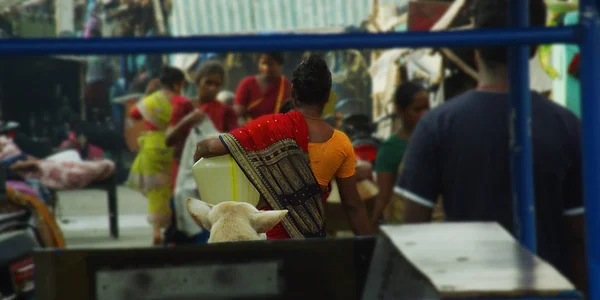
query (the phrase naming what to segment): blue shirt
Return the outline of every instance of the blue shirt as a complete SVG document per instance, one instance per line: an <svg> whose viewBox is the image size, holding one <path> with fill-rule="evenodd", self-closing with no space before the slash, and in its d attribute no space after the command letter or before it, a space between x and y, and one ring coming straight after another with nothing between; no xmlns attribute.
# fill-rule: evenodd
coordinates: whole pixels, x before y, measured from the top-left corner
<svg viewBox="0 0 600 300"><path fill-rule="evenodd" d="M508 94L478 91L471 91L453 99L426 114L421 120L414 131L405 157L403 169L398 185L408 199L432 208L437 197L442 195L446 219L450 221L495 221L513 233L513 220L510 172L509 131L509 111ZM573 113L536 93L532 93L531 99L532 115L532 144L533 148L535 197L536 205L538 254L564 272L566 268L565 250L568 245L564 240L563 216L583 213L581 174L581 141L580 122Z"/></svg>

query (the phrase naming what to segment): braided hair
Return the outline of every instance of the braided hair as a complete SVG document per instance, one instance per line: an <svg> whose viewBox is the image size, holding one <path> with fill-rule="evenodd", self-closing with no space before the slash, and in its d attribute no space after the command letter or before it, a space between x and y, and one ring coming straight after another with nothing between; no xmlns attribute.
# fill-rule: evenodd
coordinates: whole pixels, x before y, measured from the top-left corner
<svg viewBox="0 0 600 300"><path fill-rule="evenodd" d="M298 104L325 106L324 105L328 102L332 85L332 75L324 59L320 56L313 54L307 59L300 63L293 72L292 83L292 91L295 99Z"/></svg>

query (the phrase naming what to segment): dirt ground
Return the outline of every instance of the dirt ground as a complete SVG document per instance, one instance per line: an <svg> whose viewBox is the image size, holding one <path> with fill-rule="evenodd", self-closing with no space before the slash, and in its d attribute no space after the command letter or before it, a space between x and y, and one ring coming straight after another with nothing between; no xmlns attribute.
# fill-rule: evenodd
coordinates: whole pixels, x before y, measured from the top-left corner
<svg viewBox="0 0 600 300"><path fill-rule="evenodd" d="M106 193L99 190L83 190L59 192L59 200L57 212L57 219L65 237L68 248L81 247L89 248L112 247L138 247L151 246L152 237L151 228L146 219L147 203L145 197L139 193L121 185L118 189L118 202L120 237L119 239L110 238L108 223L108 206Z"/></svg>
<svg viewBox="0 0 600 300"><path fill-rule="evenodd" d="M68 248L81 247L87 248L120 247L150 247L152 239L151 228L146 219L147 215L147 202L145 197L138 192L123 186L118 186L118 207L120 235L119 239L114 239L109 235L107 194L99 190L80 190L59 192L59 200L56 217L65 237ZM337 237L352 236L351 232L341 231L337 233ZM339 217L345 220L345 215L337 216L331 215L328 217Z"/></svg>

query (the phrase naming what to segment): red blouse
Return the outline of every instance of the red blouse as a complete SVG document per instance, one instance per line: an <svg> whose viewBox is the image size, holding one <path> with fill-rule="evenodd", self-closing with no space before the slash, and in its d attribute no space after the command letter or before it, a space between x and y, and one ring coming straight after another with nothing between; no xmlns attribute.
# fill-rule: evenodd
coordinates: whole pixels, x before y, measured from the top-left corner
<svg viewBox="0 0 600 300"><path fill-rule="evenodd" d="M246 108L249 116L253 119L263 116L279 112L278 101L280 107L283 103L283 102L291 96L291 82L283 76L269 85L264 91L262 89L255 75L242 80L237 89L234 101L235 105L240 105Z"/></svg>

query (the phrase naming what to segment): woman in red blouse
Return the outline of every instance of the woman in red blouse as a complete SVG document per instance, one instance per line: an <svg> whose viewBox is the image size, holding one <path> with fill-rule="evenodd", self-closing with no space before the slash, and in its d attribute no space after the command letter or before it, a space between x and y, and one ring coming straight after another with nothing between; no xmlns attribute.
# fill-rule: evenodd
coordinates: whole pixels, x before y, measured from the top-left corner
<svg viewBox="0 0 600 300"><path fill-rule="evenodd" d="M175 157L173 169L174 183L176 178L183 145L192 127L199 124L207 115L213 123L216 129L221 132L227 132L237 128L237 116L234 110L229 106L220 102L216 98L224 83L225 77L225 71L223 66L217 61L207 61L202 64L192 77L198 93L197 107L190 101L184 100L173 104L173 110L171 114L170 123L166 133L166 145L175 147Z"/></svg>
<svg viewBox="0 0 600 300"><path fill-rule="evenodd" d="M175 147L174 158L172 167L173 185L173 189L175 187L183 146L191 129L198 124L208 116L218 131L227 132L237 128L237 116L234 110L229 106L220 102L216 98L224 83L225 77L225 71L223 67L219 62L213 61L208 61L203 63L192 77L198 93L198 99L194 102L199 104L196 108L192 101L180 101L174 105L170 120L170 124L166 134L166 144ZM201 243L200 241L208 239L208 234L204 232L195 237L187 237L184 233L177 230L176 221L176 215L187 212L180 212L174 211L174 215L170 222L168 232L165 238L168 244L178 244Z"/></svg>
<svg viewBox="0 0 600 300"><path fill-rule="evenodd" d="M259 74L247 77L241 81L237 89L234 104L234 108L239 118L238 123L243 125L252 120L264 115L279 113L284 100L291 96L291 82L281 74L281 67L284 62L282 53L260 53L258 61Z"/></svg>

